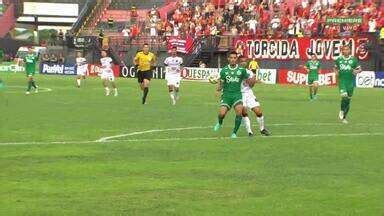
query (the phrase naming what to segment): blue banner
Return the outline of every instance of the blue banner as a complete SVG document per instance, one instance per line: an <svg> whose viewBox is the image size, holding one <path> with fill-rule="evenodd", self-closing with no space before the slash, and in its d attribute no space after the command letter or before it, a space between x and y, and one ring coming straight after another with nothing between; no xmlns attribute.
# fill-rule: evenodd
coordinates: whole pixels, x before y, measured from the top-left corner
<svg viewBox="0 0 384 216"><path fill-rule="evenodd" d="M75 75L77 74L76 65L74 64L67 64L49 63L42 63L40 66L40 72L41 74L58 75Z"/></svg>
<svg viewBox="0 0 384 216"><path fill-rule="evenodd" d="M374 87L377 88L384 88L384 71L378 71L380 72L376 72L375 75Z"/></svg>

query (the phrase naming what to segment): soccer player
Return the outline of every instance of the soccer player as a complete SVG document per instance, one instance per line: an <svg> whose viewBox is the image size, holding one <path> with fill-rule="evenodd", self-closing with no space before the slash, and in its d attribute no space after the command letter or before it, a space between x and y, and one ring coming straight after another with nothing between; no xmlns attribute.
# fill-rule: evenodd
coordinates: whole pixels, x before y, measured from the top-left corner
<svg viewBox="0 0 384 216"><path fill-rule="evenodd" d="M259 129L262 136L269 136L271 135L269 131L265 128L264 117L261 108L260 104L253 92L252 88L257 81L256 80L256 69L255 72L248 70L247 71L248 75L250 80L251 78L251 82L245 80L242 82L241 89L243 104L242 119L249 136L253 136L253 133L251 128L251 124L250 120L248 116L247 109L249 109L255 113L257 121L259 125ZM242 67L246 67L247 65L247 59L244 57L240 57L240 61L239 65Z"/></svg>
<svg viewBox="0 0 384 216"><path fill-rule="evenodd" d="M81 84L81 79L85 79L85 76L87 72L88 68L87 60L84 58L81 52L79 52L78 51L76 60L77 68L77 80L76 78L77 87L80 88Z"/></svg>
<svg viewBox="0 0 384 216"><path fill-rule="evenodd" d="M177 56L177 49L178 48L174 47L171 50L171 56L167 57L164 62L164 63L167 67L166 68L166 73L165 77L170 95L172 105L176 105L176 102L179 98L179 90L181 78L180 74L181 70L181 67L183 63L183 59L181 57Z"/></svg>
<svg viewBox="0 0 384 216"><path fill-rule="evenodd" d="M155 64L156 60L156 56L152 53L149 50L149 46L146 42L143 46L143 47L142 51L138 52L135 57L134 60L134 64L137 66L138 70L137 72L138 76L138 82L140 85L141 90L143 91L142 104L146 104L146 101L149 90L149 87L150 81L153 75L152 69Z"/></svg>
<svg viewBox="0 0 384 216"><path fill-rule="evenodd" d="M305 68L308 74L308 84L309 88L310 98L311 101L317 99L317 95L319 83L318 79L319 79L320 62L321 61L318 61L316 56L313 52L311 55L311 60L307 61L306 65L305 63Z"/></svg>
<svg viewBox="0 0 384 216"><path fill-rule="evenodd" d="M258 61L257 63L256 58L252 58L252 61L249 62L248 69L252 71L254 73L252 74L256 74L256 73L259 68ZM242 67L248 68L246 66L246 65Z"/></svg>
<svg viewBox="0 0 384 216"><path fill-rule="evenodd" d="M355 76L362 71L361 67L358 62L357 58L351 55L351 48L347 45L342 46L342 55L336 59L335 64L334 70L337 75L339 84L339 90L341 98L341 108L339 114L339 118L343 124L347 124L348 122L346 119L348 113L350 109L350 102L353 95L355 80Z"/></svg>
<svg viewBox="0 0 384 216"><path fill-rule="evenodd" d="M27 80L28 84L26 94L29 95L32 87L35 89L35 93L38 93L38 87L35 82L34 79L35 72L36 68L36 64L38 59L36 55L35 56L34 51L31 47L29 48L28 49L28 53L23 59L19 59L19 63L20 65L22 61L25 65Z"/></svg>
<svg viewBox="0 0 384 216"><path fill-rule="evenodd" d="M113 60L109 57L108 56L106 51L104 49L101 53L102 58L100 59L101 65L101 70L100 68L102 83L104 87L106 92L106 96L109 96L110 94L110 89L108 84L110 83L112 87L114 90L114 96L117 97L118 95L118 91L115 82L115 78L113 73L112 66Z"/></svg>
<svg viewBox="0 0 384 216"><path fill-rule="evenodd" d="M245 68L240 67L237 63L238 58L236 52L230 52L228 59L229 64L223 68L220 72L220 77L217 89L217 94L222 93L221 97L221 101L217 124L214 127L214 131L218 131L222 127L223 121L227 113L233 105L236 114L235 125L230 138L237 138L237 132L241 124L242 118L243 104L242 100L241 87L243 81L246 80L247 83L253 86L252 79L249 79L249 74L247 73Z"/></svg>

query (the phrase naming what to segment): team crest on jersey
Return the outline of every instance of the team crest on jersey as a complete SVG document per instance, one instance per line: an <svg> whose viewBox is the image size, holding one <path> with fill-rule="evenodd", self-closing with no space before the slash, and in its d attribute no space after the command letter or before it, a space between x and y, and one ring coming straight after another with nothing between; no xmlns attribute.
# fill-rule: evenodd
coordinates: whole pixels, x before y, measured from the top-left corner
<svg viewBox="0 0 384 216"><path fill-rule="evenodd" d="M237 73L237 75L241 75L241 71L238 70Z"/></svg>

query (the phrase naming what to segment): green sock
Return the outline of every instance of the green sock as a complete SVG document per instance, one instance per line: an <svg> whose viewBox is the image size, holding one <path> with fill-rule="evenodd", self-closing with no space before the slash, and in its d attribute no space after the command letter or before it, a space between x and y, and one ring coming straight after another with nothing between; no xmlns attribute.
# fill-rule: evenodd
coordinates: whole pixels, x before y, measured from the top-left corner
<svg viewBox="0 0 384 216"><path fill-rule="evenodd" d="M236 134L241 124L242 120L242 116L236 116L235 121L235 126L233 130L233 133Z"/></svg>
<svg viewBox="0 0 384 216"><path fill-rule="evenodd" d="M28 85L27 89L28 93L31 89L32 85L32 81L28 81Z"/></svg>
<svg viewBox="0 0 384 216"><path fill-rule="evenodd" d="M224 118L220 116L218 116L218 122L221 126L223 124L223 120Z"/></svg>
<svg viewBox="0 0 384 216"><path fill-rule="evenodd" d="M346 106L344 112L344 117L346 117L350 109L350 105L351 99L349 98L347 98L346 102Z"/></svg>
<svg viewBox="0 0 384 216"><path fill-rule="evenodd" d="M341 101L341 105L340 110L344 111L345 112L347 105L348 101L347 103L348 99L349 98L343 97Z"/></svg>

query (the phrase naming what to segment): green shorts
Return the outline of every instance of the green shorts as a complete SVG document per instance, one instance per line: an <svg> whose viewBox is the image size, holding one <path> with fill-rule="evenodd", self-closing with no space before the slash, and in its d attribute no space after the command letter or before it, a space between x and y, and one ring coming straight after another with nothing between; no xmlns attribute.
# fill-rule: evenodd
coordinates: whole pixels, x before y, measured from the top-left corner
<svg viewBox="0 0 384 216"><path fill-rule="evenodd" d="M34 76L35 75L35 71L31 72L26 72L26 76L29 77L30 76Z"/></svg>
<svg viewBox="0 0 384 216"><path fill-rule="evenodd" d="M240 94L238 95L222 95L221 99L220 106L225 106L229 108L227 109L231 109L232 106L237 106L235 105L241 104L243 103L242 99L242 95Z"/></svg>
<svg viewBox="0 0 384 216"><path fill-rule="evenodd" d="M353 95L354 89L354 85L352 84L339 83L339 92L342 97L347 97L345 96L352 97Z"/></svg>
<svg viewBox="0 0 384 216"><path fill-rule="evenodd" d="M318 76L308 76L308 85L312 85L314 82L318 82L319 78Z"/></svg>

